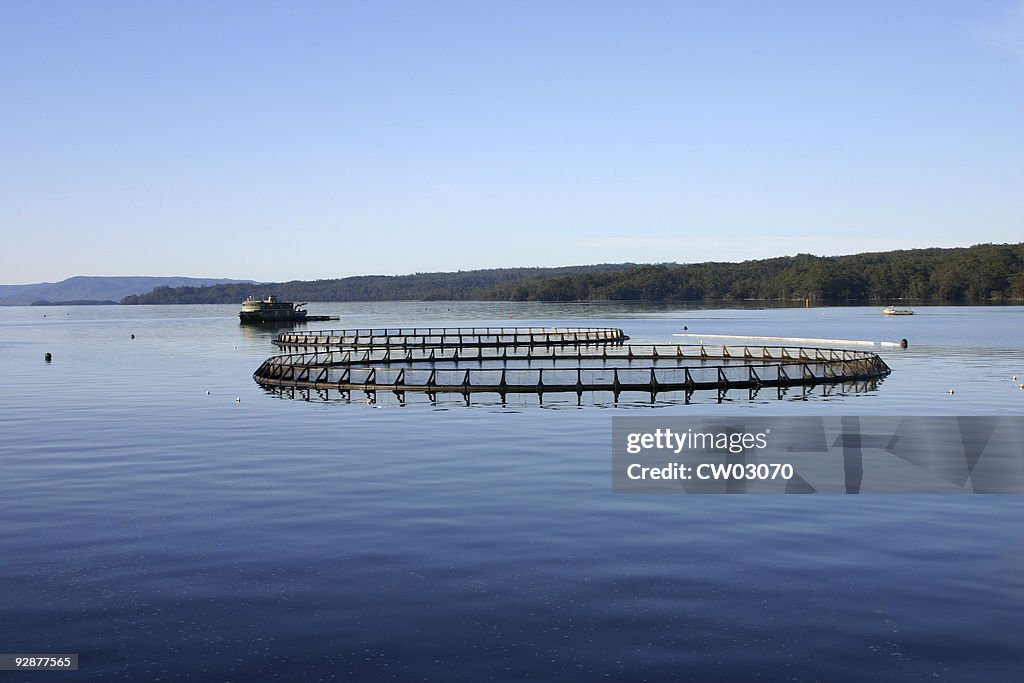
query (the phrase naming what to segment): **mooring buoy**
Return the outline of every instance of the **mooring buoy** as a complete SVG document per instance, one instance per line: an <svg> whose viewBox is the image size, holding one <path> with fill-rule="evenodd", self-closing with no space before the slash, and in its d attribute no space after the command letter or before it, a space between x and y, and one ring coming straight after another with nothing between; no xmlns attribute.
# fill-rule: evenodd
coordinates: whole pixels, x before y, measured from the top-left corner
<svg viewBox="0 0 1024 683"><path fill-rule="evenodd" d="M953 395L955 393L953 389L949 389L948 394Z"/></svg>
<svg viewBox="0 0 1024 683"><path fill-rule="evenodd" d="M44 360L48 363L52 361L52 357L51 353L47 352L44 356Z"/></svg>
<svg viewBox="0 0 1024 683"><path fill-rule="evenodd" d="M906 338L902 338L904 339L901 339L900 344L901 348L905 349L908 348L908 341Z"/></svg>
<svg viewBox="0 0 1024 683"><path fill-rule="evenodd" d="M131 339L135 339L135 335L132 333L130 336Z"/></svg>

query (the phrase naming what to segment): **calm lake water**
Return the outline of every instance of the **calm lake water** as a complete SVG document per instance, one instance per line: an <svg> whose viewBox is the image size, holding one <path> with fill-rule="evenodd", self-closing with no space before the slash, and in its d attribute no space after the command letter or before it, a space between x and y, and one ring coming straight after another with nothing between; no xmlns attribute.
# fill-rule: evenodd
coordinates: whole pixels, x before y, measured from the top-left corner
<svg viewBox="0 0 1024 683"><path fill-rule="evenodd" d="M0 652L79 653L80 672L0 674L2 680L133 681L618 680L1005 681L1024 667L1024 495L637 496L611 493L611 417L623 414L700 415L1024 415L1024 307L922 307L911 317L883 317L877 308L707 310L621 305L393 303L310 305L312 313L344 316L335 326L577 325L622 327L635 343L676 343L673 331L911 342L909 348L880 351L894 373L870 392L756 397L697 395L693 403L597 405L510 399L509 405L383 401L377 404L289 400L262 390L250 375L274 350L271 332L238 326L234 306L0 308L0 587Z"/></svg>

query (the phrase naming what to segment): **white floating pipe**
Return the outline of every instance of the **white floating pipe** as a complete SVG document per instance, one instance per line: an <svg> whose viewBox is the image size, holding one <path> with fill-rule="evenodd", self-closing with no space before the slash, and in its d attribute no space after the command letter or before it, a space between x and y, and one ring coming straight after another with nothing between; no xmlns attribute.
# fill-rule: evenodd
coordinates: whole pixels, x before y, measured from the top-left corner
<svg viewBox="0 0 1024 683"><path fill-rule="evenodd" d="M824 339L766 336L732 335L685 333L675 333L671 336L679 337L747 340L770 341L800 342L813 343L846 344L906 348L906 341L895 342L877 341L853 340Z"/></svg>

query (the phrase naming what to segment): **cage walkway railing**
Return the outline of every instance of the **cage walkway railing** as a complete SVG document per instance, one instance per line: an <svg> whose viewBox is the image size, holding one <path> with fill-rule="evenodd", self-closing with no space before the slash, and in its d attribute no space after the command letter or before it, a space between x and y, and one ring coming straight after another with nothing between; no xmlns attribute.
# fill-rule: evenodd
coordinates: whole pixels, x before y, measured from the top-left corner
<svg viewBox="0 0 1024 683"><path fill-rule="evenodd" d="M519 361L618 360L634 361L647 360L671 362L686 359L708 361L720 360L727 361L778 361L782 363L798 363L806 361L853 361L876 355L869 352L843 349L824 349L820 347L676 345L592 345L588 346L520 347L470 347L464 348L378 347L335 348L271 357L267 362L296 365L338 365L410 363L509 362Z"/></svg>
<svg viewBox="0 0 1024 683"><path fill-rule="evenodd" d="M453 328L414 327L410 328L373 328L308 332L285 331L279 334L273 343L283 347L417 347L424 348L530 346L545 346L624 342L629 338L620 328L511 327L481 327Z"/></svg>
<svg viewBox="0 0 1024 683"><path fill-rule="evenodd" d="M486 347L443 349L429 348L335 349L270 357L254 372L254 379L263 386L350 390L471 394L485 392L501 394L528 393L610 391L615 393L639 391L655 396L661 392L743 389L849 383L883 378L892 371L878 355L866 351L776 346L771 347L686 345L618 346L608 347L495 349ZM544 367L530 367L534 363L543 363Z"/></svg>

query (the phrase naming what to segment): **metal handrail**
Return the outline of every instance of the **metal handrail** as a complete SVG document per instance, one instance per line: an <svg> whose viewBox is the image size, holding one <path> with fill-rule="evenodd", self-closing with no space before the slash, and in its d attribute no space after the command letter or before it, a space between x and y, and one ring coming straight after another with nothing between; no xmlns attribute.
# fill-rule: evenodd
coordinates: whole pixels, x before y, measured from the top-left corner
<svg viewBox="0 0 1024 683"><path fill-rule="evenodd" d="M797 386L801 385L832 384L882 378L892 372L880 357L868 351L833 349L827 355L814 348L775 346L768 347L687 345L614 346L585 353L579 350L571 354L567 348L544 349L533 347L514 351L478 348L428 349L403 347L334 349L269 357L252 375L261 385L346 390L352 389L457 393L485 392L508 393L574 391L648 391L653 395L664 391ZM551 367L509 367L509 362L551 361ZM575 373L574 381L556 381L567 373ZM342 368L341 376L333 380L330 368ZM629 381L633 376L644 376L644 381ZM787 372L786 368L799 368L799 372ZM427 368L413 367L418 364L429 364ZM653 365L640 362L653 359ZM713 374L714 380L702 379ZM319 372L311 379L313 369Z"/></svg>

